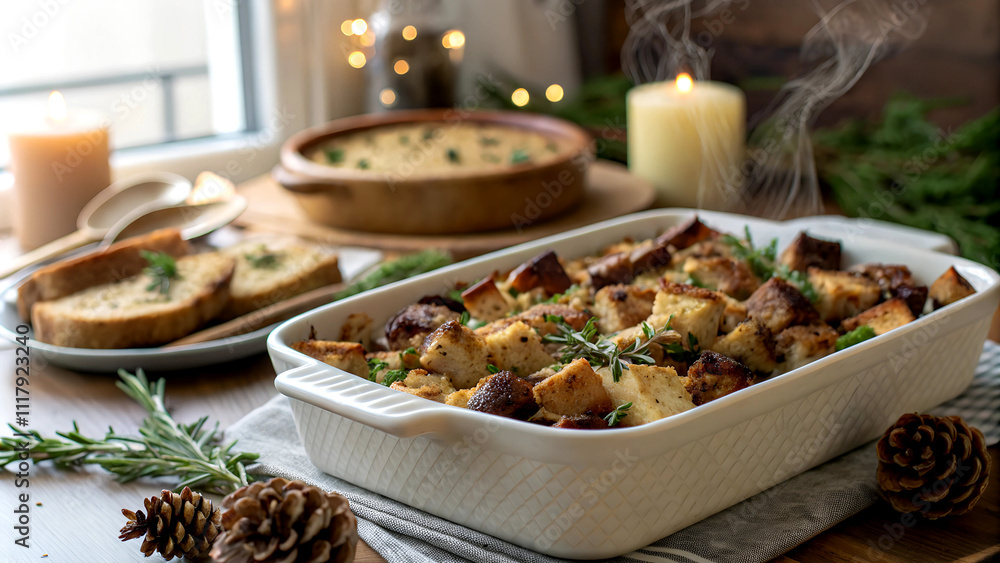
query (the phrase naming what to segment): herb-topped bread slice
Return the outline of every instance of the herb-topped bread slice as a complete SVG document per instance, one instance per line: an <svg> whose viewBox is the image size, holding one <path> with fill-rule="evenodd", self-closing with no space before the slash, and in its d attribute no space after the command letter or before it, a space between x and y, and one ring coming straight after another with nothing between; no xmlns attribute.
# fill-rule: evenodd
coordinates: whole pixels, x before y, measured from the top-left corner
<svg viewBox="0 0 1000 563"><path fill-rule="evenodd" d="M217 252L182 257L175 261L166 254L146 254L149 265L141 274L121 281L92 287L63 298L36 303L31 312L35 337L39 341L61 346L84 348L113 349L155 346L181 338L217 316L229 300L229 288L236 262L230 257Z"/></svg>
<svg viewBox="0 0 1000 563"><path fill-rule="evenodd" d="M219 251L236 260L236 269L230 289L231 299L220 316L224 319L231 319L312 290L341 281L337 255L320 245L312 244L293 238L271 238L251 239Z"/></svg>

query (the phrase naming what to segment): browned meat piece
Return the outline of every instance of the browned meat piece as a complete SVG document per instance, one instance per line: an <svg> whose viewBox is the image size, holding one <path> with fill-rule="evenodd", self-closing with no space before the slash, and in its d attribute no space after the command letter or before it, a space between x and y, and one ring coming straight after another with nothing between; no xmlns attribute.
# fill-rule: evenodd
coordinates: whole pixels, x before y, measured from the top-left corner
<svg viewBox="0 0 1000 563"><path fill-rule="evenodd" d="M913 321L917 318L912 314L908 304L901 298L893 298L867 310L853 317L844 320L841 324L841 330L848 332L857 328L862 325L869 325L874 330L876 335L880 335L893 329Z"/></svg>
<svg viewBox="0 0 1000 563"><path fill-rule="evenodd" d="M826 270L839 270L841 262L841 243L834 241L828 241L808 236L805 232L801 232L796 238L781 254L780 261L792 270L805 272L809 267L815 267Z"/></svg>
<svg viewBox="0 0 1000 563"><path fill-rule="evenodd" d="M690 394L695 405L701 405L747 387L753 382L753 374L744 366L738 362L720 354L709 351L703 351L695 362L689 367L686 377L681 378L683 385Z"/></svg>
<svg viewBox="0 0 1000 563"><path fill-rule="evenodd" d="M562 293L573 284L553 251L548 251L529 260L511 272L508 278L513 288L520 292L526 292L536 287L542 287L550 295Z"/></svg>
<svg viewBox="0 0 1000 563"><path fill-rule="evenodd" d="M466 310L463 303L451 298L438 295L432 295L430 296L425 296L418 301L418 304L426 304L437 305L445 307L452 311L460 314Z"/></svg>
<svg viewBox="0 0 1000 563"><path fill-rule="evenodd" d="M561 428L587 430L600 430L609 428L607 420L600 417L592 415L579 415L575 416L562 416L557 423L552 426L556 428Z"/></svg>
<svg viewBox="0 0 1000 563"><path fill-rule="evenodd" d="M367 378L369 374L364 348L360 343L328 341L310 339L293 343L291 347L296 350L322 362L358 376Z"/></svg>
<svg viewBox="0 0 1000 563"><path fill-rule="evenodd" d="M619 252L602 257L587 268L593 288L597 290L609 285L616 284L627 284L633 280L632 265L626 252Z"/></svg>
<svg viewBox="0 0 1000 563"><path fill-rule="evenodd" d="M760 285L760 280L754 275L745 261L737 260L727 257L689 257L684 261L683 270L688 275L693 277L709 288L717 290L739 300L746 300Z"/></svg>
<svg viewBox="0 0 1000 563"><path fill-rule="evenodd" d="M912 274L908 267L904 265L889 265L877 263L870 263L853 266L850 271L861 272L876 281L885 295L895 295L895 290L902 285L911 286L916 285L913 279Z"/></svg>
<svg viewBox="0 0 1000 563"><path fill-rule="evenodd" d="M894 292L895 296L905 301L915 317L921 315L923 312L928 295L928 286L919 286L899 285Z"/></svg>
<svg viewBox="0 0 1000 563"><path fill-rule="evenodd" d="M957 272L953 266L952 266L933 283L928 291L935 310L936 309L943 307L975 293L976 292L970 283Z"/></svg>
<svg viewBox="0 0 1000 563"><path fill-rule="evenodd" d="M460 315L444 306L431 304L413 304L404 308L387 321L385 331L389 348L395 350L403 350L410 347L419 348L427 336L448 321L458 319Z"/></svg>
<svg viewBox="0 0 1000 563"><path fill-rule="evenodd" d="M561 415L581 415L586 414L605 415L613 410L612 400L603 386L602 379L593 369L586 359L580 358L567 365L557 373L534 386L533 392L536 403L550 412Z"/></svg>
<svg viewBox="0 0 1000 563"><path fill-rule="evenodd" d="M659 245L671 248L675 251L687 248L694 244L708 239L717 237L719 233L700 222L696 215L693 218L669 230L658 237L655 240Z"/></svg>
<svg viewBox="0 0 1000 563"><path fill-rule="evenodd" d="M534 306L518 314L495 321L476 329L477 334L484 336L503 330L512 324L521 321L538 331L542 336L557 332L556 324L544 320L549 315L561 317L576 330L581 330L592 315L587 312L576 309L568 305L543 303Z"/></svg>
<svg viewBox="0 0 1000 563"><path fill-rule="evenodd" d="M671 252L666 246L658 243L654 240L650 240L642 243L631 251L629 255L629 260L631 264L633 278L646 273L656 272L670 264L671 260Z"/></svg>
<svg viewBox="0 0 1000 563"><path fill-rule="evenodd" d="M594 300L594 310L598 318L601 331L606 334L617 332L636 325L648 318L652 312L653 305L657 292L652 289L639 288L633 285L610 285L603 288L596 293Z"/></svg>
<svg viewBox="0 0 1000 563"><path fill-rule="evenodd" d="M756 318L762 322L775 334L780 332L789 326L797 324L806 324L818 318L818 313L809 301L797 288L781 278L773 277L755 291L745 303L747 310L748 317Z"/></svg>
<svg viewBox="0 0 1000 563"><path fill-rule="evenodd" d="M465 308L473 318L483 321L489 322L503 317L510 311L510 307L491 277L487 277L462 292L462 296Z"/></svg>
<svg viewBox="0 0 1000 563"><path fill-rule="evenodd" d="M467 408L478 411L511 418L525 419L533 414L539 409L535 401L531 384L508 371L501 371L489 376L479 384L478 388L469 400Z"/></svg>

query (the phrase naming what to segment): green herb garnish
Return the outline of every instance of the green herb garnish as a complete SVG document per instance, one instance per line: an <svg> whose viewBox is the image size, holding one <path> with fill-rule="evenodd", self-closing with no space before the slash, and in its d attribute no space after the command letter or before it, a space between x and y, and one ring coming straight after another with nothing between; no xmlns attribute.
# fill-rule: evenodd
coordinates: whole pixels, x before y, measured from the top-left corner
<svg viewBox="0 0 1000 563"><path fill-rule="evenodd" d="M471 314L467 311L462 311L462 312L459 319L459 323L463 325L468 325L471 319Z"/></svg>
<svg viewBox="0 0 1000 563"><path fill-rule="evenodd" d="M518 164L528 162L531 158L528 152L522 149L514 149L511 153L510 160L511 164Z"/></svg>
<svg viewBox="0 0 1000 563"><path fill-rule="evenodd" d="M784 279L797 287L800 291L810 302L815 303L819 300L819 295L815 288L808 279L807 275L801 271L791 270L786 264L779 264L774 275Z"/></svg>
<svg viewBox="0 0 1000 563"><path fill-rule="evenodd" d="M691 364L700 356L701 351L697 337L693 333L688 333L688 346L686 349L681 343L669 343L662 346L666 354L675 361Z"/></svg>
<svg viewBox="0 0 1000 563"><path fill-rule="evenodd" d="M551 152L557 152L557 147L556 143L552 142L548 142L546 145L546 149Z"/></svg>
<svg viewBox="0 0 1000 563"><path fill-rule="evenodd" d="M250 263L253 268L264 269L274 269L278 267L282 253L278 252L269 251L266 246L262 244L258 248L258 254L252 254L248 253L243 255Z"/></svg>
<svg viewBox="0 0 1000 563"><path fill-rule="evenodd" d="M327 148L329 149L324 149L324 153L326 157L328 163L334 164L343 162L344 158L344 149L331 149Z"/></svg>
<svg viewBox="0 0 1000 563"><path fill-rule="evenodd" d="M435 132L436 131L432 129L428 129L423 132L422 136L422 140L426 141L432 139L434 136Z"/></svg>
<svg viewBox="0 0 1000 563"><path fill-rule="evenodd" d="M520 293L516 288L512 287L511 286L508 290L509 295L516 298Z"/></svg>
<svg viewBox="0 0 1000 563"><path fill-rule="evenodd" d="M625 369L629 369L629 364L642 365L654 364L654 360L648 354L649 348L657 337L671 329L669 321L660 330L655 330L648 323L642 322L642 330L647 339L641 343L637 339L624 349L619 349L616 344L598 333L595 318L590 318L582 330L577 331L560 316L546 315L545 321L555 323L559 332L543 336L543 342L562 344L560 362L568 363L578 358L585 358L595 367L609 366L614 381L618 382Z"/></svg>
<svg viewBox="0 0 1000 563"><path fill-rule="evenodd" d="M489 372L489 373L494 374L499 373L497 372L502 371L495 365L491 364L487 364L487 368Z"/></svg>
<svg viewBox="0 0 1000 563"><path fill-rule="evenodd" d="M483 146L494 146L499 144L500 140L494 137L484 137L486 136L480 138L480 144Z"/></svg>
<svg viewBox="0 0 1000 563"><path fill-rule="evenodd" d="M403 256L395 260L385 262L381 264L361 279L334 295L334 300L342 299L379 287L417 275L425 273L450 264L452 260L449 256L441 251L431 249Z"/></svg>
<svg viewBox="0 0 1000 563"><path fill-rule="evenodd" d="M147 275L153 279L146 288L147 291L156 291L165 296L169 296L171 279L179 279L178 271L175 259L171 255L164 253L141 250L140 254L147 261L148 265L143 271Z"/></svg>
<svg viewBox="0 0 1000 563"><path fill-rule="evenodd" d="M686 284L702 288L707 288L707 286L699 279L694 275L690 274L685 282Z"/></svg>
<svg viewBox="0 0 1000 563"><path fill-rule="evenodd" d="M774 274L774 263L777 257L777 237L771 240L767 247L755 249L749 227L745 225L745 244L734 236L727 234L722 237L723 242L730 246L735 256L746 261L755 275L763 281L770 279Z"/></svg>
<svg viewBox="0 0 1000 563"><path fill-rule="evenodd" d="M501 162L500 157L496 155L488 153L482 154L482 159L488 162L497 163Z"/></svg>
<svg viewBox="0 0 1000 563"><path fill-rule="evenodd" d="M370 164L368 160L366 159L360 159L357 163L357 168L364 170L368 169L370 168Z"/></svg>
<svg viewBox="0 0 1000 563"><path fill-rule="evenodd" d="M608 422L608 426L612 427L616 425L629 414L627 412L633 405L632 401L615 408L612 412L605 416L604 419Z"/></svg>
<svg viewBox="0 0 1000 563"><path fill-rule="evenodd" d="M400 144L404 144L404 145L409 143L409 136L407 135L401 135L400 134L399 139Z"/></svg>
<svg viewBox="0 0 1000 563"><path fill-rule="evenodd" d="M403 381L407 376L407 369L398 369L396 370L391 370L387 372L383 379L382 384L387 387L391 387L392 384L397 381Z"/></svg>
<svg viewBox="0 0 1000 563"><path fill-rule="evenodd" d="M378 358L369 358L367 362L369 370L369 381L376 382L377 380L377 375L381 370L386 368L390 365L386 362Z"/></svg>
<svg viewBox="0 0 1000 563"><path fill-rule="evenodd" d="M550 303L554 304L557 303L565 296L579 290L581 288L577 285L573 284L562 293L553 294L552 296L545 300L540 303Z"/></svg>
<svg viewBox="0 0 1000 563"><path fill-rule="evenodd" d="M449 148L446 152L446 155L449 161L453 163L459 163L460 159L459 154L457 150L453 148Z"/></svg>
<svg viewBox="0 0 1000 563"><path fill-rule="evenodd" d="M861 325L855 329L839 337L836 341L835 347L837 352L877 336L874 330L870 325Z"/></svg>
<svg viewBox="0 0 1000 563"><path fill-rule="evenodd" d="M169 477L177 481L176 488L189 487L223 495L247 484L250 480L243 465L258 459L258 454L232 451L237 442L221 443L217 423L210 427L205 416L190 424L181 424L175 421L164 405L165 379L150 383L141 369L134 375L119 369L120 381L115 385L146 409L147 416L140 425L138 436L117 434L111 427L102 438L90 438L81 434L75 421L70 432L56 432L56 437L43 437L38 431L10 427L16 435L0 438L0 468L17 461L26 453L35 463L50 459L59 470L94 464L116 475L119 481L126 482L141 478Z"/></svg>

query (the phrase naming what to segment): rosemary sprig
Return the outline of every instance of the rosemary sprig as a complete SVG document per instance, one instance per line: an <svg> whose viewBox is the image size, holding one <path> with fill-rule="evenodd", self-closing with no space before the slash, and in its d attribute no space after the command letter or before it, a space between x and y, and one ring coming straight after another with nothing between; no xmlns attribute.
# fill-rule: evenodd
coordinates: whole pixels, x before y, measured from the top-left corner
<svg viewBox="0 0 1000 563"><path fill-rule="evenodd" d="M629 365L649 365L655 362L649 355L649 348L659 336L671 329L669 320L661 329L657 330L644 321L641 326L646 340L641 342L637 339L624 349L619 349L617 345L598 333L595 318L589 319L581 331L577 331L561 317L553 315L546 315L545 321L555 323L559 333L544 335L543 342L562 344L560 361L565 364L577 358L585 358L595 367L609 367L614 381L619 382L624 369L629 369Z"/></svg>
<svg viewBox="0 0 1000 563"><path fill-rule="evenodd" d="M431 271L451 263L450 256L441 251L431 249L408 255L403 256L395 260L384 262L370 273L333 296L335 300L343 299L371 289Z"/></svg>
<svg viewBox="0 0 1000 563"><path fill-rule="evenodd" d="M148 414L139 429L139 436L118 434L111 427L102 438L89 438L80 433L77 423L73 422L73 431L56 433L57 437L44 437L34 429L24 432L10 425L16 436L0 438L0 468L18 459L25 450L35 462L49 460L61 469L85 465L96 465L116 475L119 481L125 482L148 477L171 477L178 480L177 490L186 486L225 495L249 482L244 463L256 461L259 454L233 451L236 440L224 445L219 442L218 424L206 429L207 415L190 424L180 424L173 419L164 406L165 380L150 383L141 369L134 375L120 369L118 387L144 407Z"/></svg>
<svg viewBox="0 0 1000 563"><path fill-rule="evenodd" d="M140 254L147 261L148 265L144 270L144 273L152 278L151 282L146 288L147 291L158 291L161 295L169 296L170 286L171 280L179 278L178 270L175 259L171 255L164 253L141 250Z"/></svg>
<svg viewBox="0 0 1000 563"><path fill-rule="evenodd" d="M749 228L745 225L745 243L730 235L724 235L722 240L731 247L735 256L746 261L752 270L762 281L766 281L773 277L782 278L794 285L812 302L816 302L819 297L816 291L803 272L791 270L786 264L776 264L778 239L772 238L767 247L755 249Z"/></svg>
<svg viewBox="0 0 1000 563"><path fill-rule="evenodd" d="M624 418L628 415L628 411L633 405L632 401L615 408L613 411L604 417L607 422L609 427L612 427L616 425Z"/></svg>

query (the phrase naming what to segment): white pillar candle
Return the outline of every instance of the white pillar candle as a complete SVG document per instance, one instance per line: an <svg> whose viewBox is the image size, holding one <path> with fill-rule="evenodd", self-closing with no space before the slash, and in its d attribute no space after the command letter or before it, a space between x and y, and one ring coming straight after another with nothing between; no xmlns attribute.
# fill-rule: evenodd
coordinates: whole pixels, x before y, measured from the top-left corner
<svg viewBox="0 0 1000 563"><path fill-rule="evenodd" d="M77 217L85 205L99 192L110 184L108 121L98 113L79 111L67 112L64 99L57 91L50 98L49 115L42 123L23 131L10 133L10 167L14 177L14 187L11 218L14 230L22 247L30 250L76 230Z"/></svg>
<svg viewBox="0 0 1000 563"><path fill-rule="evenodd" d="M653 183L657 190L656 206L695 207L720 210L733 206L745 149L745 98L741 90L731 85L715 82L693 82L687 74L681 74L676 81L651 83L632 88L627 95L627 133L628 165L630 172Z"/></svg>

